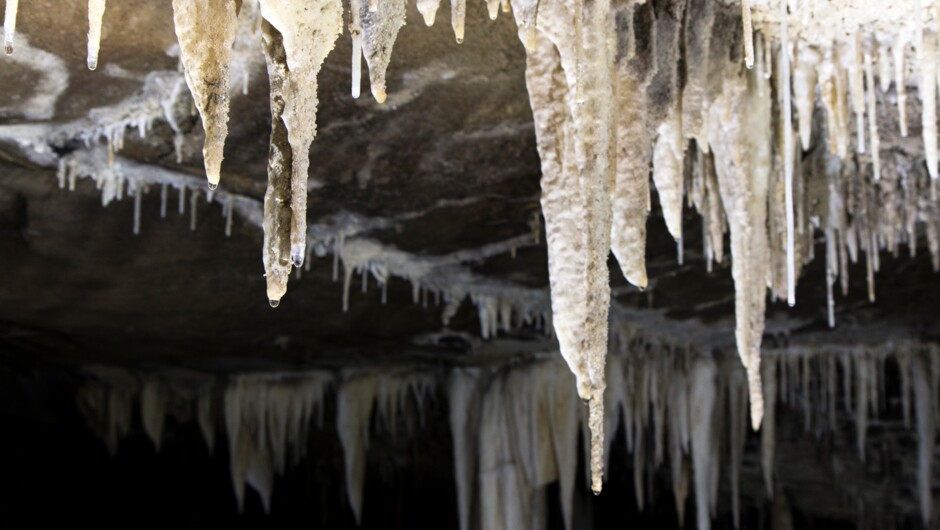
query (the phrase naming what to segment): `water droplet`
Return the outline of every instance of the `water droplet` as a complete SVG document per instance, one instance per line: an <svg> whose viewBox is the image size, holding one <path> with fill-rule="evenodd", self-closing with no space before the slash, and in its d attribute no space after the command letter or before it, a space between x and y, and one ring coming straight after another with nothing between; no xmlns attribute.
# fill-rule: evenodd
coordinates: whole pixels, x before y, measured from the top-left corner
<svg viewBox="0 0 940 530"><path fill-rule="evenodd" d="M269 302L271 307L273 308L277 308L280 302L279 301L279 300L274 299L270 299Z"/></svg>
<svg viewBox="0 0 940 530"><path fill-rule="evenodd" d="M456 40L457 44L462 44L463 40L463 38L461 37L457 37Z"/></svg>
<svg viewBox="0 0 940 530"><path fill-rule="evenodd" d="M208 189L211 191L216 190L218 186L218 184L216 183L210 183L212 182L208 183Z"/></svg>
<svg viewBox="0 0 940 530"><path fill-rule="evenodd" d="M301 248L295 248L292 252L291 257L291 261L294 267L300 267L303 265L305 256L305 249Z"/></svg>

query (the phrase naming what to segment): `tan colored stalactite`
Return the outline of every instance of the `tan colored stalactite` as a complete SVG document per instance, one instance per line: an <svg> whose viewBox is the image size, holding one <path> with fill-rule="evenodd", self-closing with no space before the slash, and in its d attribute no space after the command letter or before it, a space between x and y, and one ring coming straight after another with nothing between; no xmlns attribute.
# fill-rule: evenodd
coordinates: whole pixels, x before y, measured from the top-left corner
<svg viewBox="0 0 940 530"><path fill-rule="evenodd" d="M783 144L781 153L784 169L786 209L785 213L786 231L786 268L787 302L790 307L795 305L795 251L793 182L794 162L794 148L793 144L791 70L787 2L781 4L781 21L780 34L781 44L779 53L780 67L780 84L779 88L782 98L780 121L783 126Z"/></svg>
<svg viewBox="0 0 940 530"><path fill-rule="evenodd" d="M291 185L292 157L287 128L282 118L286 103L287 63L281 35L268 21L262 21L262 46L266 61L270 87L270 102L272 121L268 159L268 184L264 199L264 210L262 225L264 233L263 256L268 300L276 308L286 291L291 269Z"/></svg>
<svg viewBox="0 0 940 530"><path fill-rule="evenodd" d="M711 111L709 137L715 161L716 172L723 204L728 217L731 235L732 273L735 286L735 333L738 351L747 372L752 426L755 430L759 427L763 413L760 368L760 348L764 324L764 312L766 300L766 283L769 270L769 247L766 229L768 184L771 165L770 89L765 90L766 97L759 96L756 84L767 81L730 68L723 92L714 103Z"/></svg>
<svg viewBox="0 0 940 530"><path fill-rule="evenodd" d="M848 155L849 121L847 100L846 96L847 76L840 63L841 59L837 49L827 51L819 66L818 75L820 82L820 91L822 104L826 111L826 128L828 135L827 144L831 153L844 159Z"/></svg>
<svg viewBox="0 0 940 530"><path fill-rule="evenodd" d="M213 189L219 184L224 145L228 132L230 67L232 59L232 50L238 25L235 0L221 0L210 2L199 0L173 0L174 24L180 47L180 57L184 67L186 81L201 117L206 136L203 152L209 188Z"/></svg>
<svg viewBox="0 0 940 530"><path fill-rule="evenodd" d="M741 0L741 6L742 12L741 14L743 26L743 37L745 56L745 64L748 69L754 68L754 41L750 0Z"/></svg>
<svg viewBox="0 0 940 530"><path fill-rule="evenodd" d="M716 7L714 2L706 0L690 0L686 6L687 13L686 22L687 26L684 33L685 46L686 82L681 94L681 115L682 137L686 139L694 139L699 149L707 150L706 125L708 90L710 55L712 43L712 34Z"/></svg>
<svg viewBox="0 0 940 530"><path fill-rule="evenodd" d="M849 88L852 110L855 114L856 132L856 141L855 145L857 153L866 153L864 128L865 114L865 95L863 79L862 52L861 36L859 32L856 32L851 42L851 46L848 53L850 62L848 67L849 75Z"/></svg>
<svg viewBox="0 0 940 530"><path fill-rule="evenodd" d="M808 45L801 43L797 48L795 64L793 70L792 85L796 108L801 145L803 150L811 149L812 119L815 104L815 96L817 85L817 71L819 67L820 55L818 51Z"/></svg>
<svg viewBox="0 0 940 530"><path fill-rule="evenodd" d="M878 130L877 119L876 100L877 102L874 72L871 51L864 52L863 65L867 91L866 96L867 110L873 174L874 181L879 181L881 177L880 144L880 139Z"/></svg>
<svg viewBox="0 0 940 530"><path fill-rule="evenodd" d="M705 237L708 247L706 268L711 268L711 262L724 263L724 235L727 230L727 218L722 205L713 158L711 154L702 154L698 166L702 173L703 187L704 194L703 199L703 210L701 210L706 227Z"/></svg>
<svg viewBox="0 0 940 530"><path fill-rule="evenodd" d="M466 7L466 0L451 0L451 12L452 18L451 22L455 37L456 42L459 44L463 42L465 31Z"/></svg>
<svg viewBox="0 0 940 530"><path fill-rule="evenodd" d="M285 105L282 118L287 130L292 154L291 189L291 261L296 268L301 266L306 255L307 203L309 168L309 149L317 133L316 118L318 101L317 92L317 75L327 55L333 48L336 40L342 31L343 5L337 0L317 0L313 2L302 0L260 0L261 14L282 36L288 69L285 96Z"/></svg>
<svg viewBox="0 0 940 530"><path fill-rule="evenodd" d="M670 234L679 242L682 238L682 217L684 186L684 141L681 135L682 125L680 121L681 113L674 107L669 113L666 120L658 128L658 137L653 149L653 180L656 187L667 228Z"/></svg>
<svg viewBox="0 0 940 530"><path fill-rule="evenodd" d="M417 9L421 14L426 25L431 26L434 24L437 12L439 8L441 0L417 0Z"/></svg>
<svg viewBox="0 0 940 530"><path fill-rule="evenodd" d="M609 73L612 63L608 48L608 36L612 28L608 3L600 1L583 6L583 42L574 42L569 31L573 25L574 5L548 3L540 5L535 46L528 53L526 78L536 126L537 144L542 162L542 208L546 223L554 327L562 355L576 376L579 396L589 404L592 489L600 492L603 477L604 371L607 343L610 290L606 259L610 249L611 214L610 189L614 169L610 160L614 138L611 125L612 88ZM575 87L580 84L584 101L578 104Z"/></svg>
<svg viewBox="0 0 940 530"><path fill-rule="evenodd" d="M617 34L618 48L628 50L626 54L615 57L614 83L615 129L615 175L611 197L612 209L611 248L627 281L641 289L646 289L648 282L645 259L646 249L646 224L649 211L650 187L651 144L646 125L647 105L645 94L649 81L649 75L640 77L638 71L630 62L634 58L630 55L633 27L632 20L633 12L631 8L616 11L616 16L628 20L626 32Z"/></svg>
<svg viewBox="0 0 940 530"><path fill-rule="evenodd" d="M393 47L400 29L404 25L406 13L404 0L392 0L381 2L377 10L372 10L361 0L352 0L350 8L358 13L358 19L361 25L362 35L362 50L369 68L370 83L373 96L378 103L384 103L387 97L386 86L386 71L391 58Z"/></svg>
<svg viewBox="0 0 940 530"><path fill-rule="evenodd" d="M89 0L88 7L88 13L89 27L87 49L87 66L91 71L97 68L101 36L102 20L106 6L106 0Z"/></svg>

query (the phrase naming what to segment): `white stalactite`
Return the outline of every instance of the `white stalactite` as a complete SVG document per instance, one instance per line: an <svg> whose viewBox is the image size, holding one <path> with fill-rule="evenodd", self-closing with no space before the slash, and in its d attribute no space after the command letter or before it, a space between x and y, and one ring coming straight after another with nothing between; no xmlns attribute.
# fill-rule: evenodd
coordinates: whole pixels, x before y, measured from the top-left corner
<svg viewBox="0 0 940 530"><path fill-rule="evenodd" d="M5 45L4 47L6 55L11 55L14 50L14 40L16 24L16 20L18 7L18 0L6 0L5 8L4 29L4 37Z"/></svg>
<svg viewBox="0 0 940 530"><path fill-rule="evenodd" d="M89 26L87 50L87 66L91 71L97 68L99 53L101 35L102 21L106 6L106 0L89 0L88 7L88 14Z"/></svg>
<svg viewBox="0 0 940 530"><path fill-rule="evenodd" d="M668 231L678 242L682 240L682 212L684 189L684 141L681 136L680 114L677 109L672 109L667 118L658 128L658 138L653 149L653 180L660 198L660 202Z"/></svg>

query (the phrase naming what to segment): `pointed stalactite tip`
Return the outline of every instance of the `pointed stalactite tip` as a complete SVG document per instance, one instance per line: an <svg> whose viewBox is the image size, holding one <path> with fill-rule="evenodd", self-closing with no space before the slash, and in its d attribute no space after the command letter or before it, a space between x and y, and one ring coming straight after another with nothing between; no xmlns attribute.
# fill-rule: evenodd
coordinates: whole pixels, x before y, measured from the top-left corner
<svg viewBox="0 0 940 530"><path fill-rule="evenodd" d="M383 89L373 89L373 95L376 101L381 104L386 102L387 96L387 92Z"/></svg>
<svg viewBox="0 0 940 530"><path fill-rule="evenodd" d="M761 395L756 400L752 394L751 408L750 413L752 430L756 432L760 430L761 425L764 413L764 409L763 396Z"/></svg>

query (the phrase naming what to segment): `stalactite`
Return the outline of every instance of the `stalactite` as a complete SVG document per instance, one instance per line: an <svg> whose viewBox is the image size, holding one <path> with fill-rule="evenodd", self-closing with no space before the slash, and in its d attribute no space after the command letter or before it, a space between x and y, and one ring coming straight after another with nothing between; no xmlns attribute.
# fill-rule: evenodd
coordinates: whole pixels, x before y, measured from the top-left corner
<svg viewBox="0 0 940 530"><path fill-rule="evenodd" d="M864 54L864 67L867 92L867 108L869 128L869 133L874 180L879 181L881 177L880 146L880 141L877 122L876 97L876 91L871 53L867 51Z"/></svg>
<svg viewBox="0 0 940 530"><path fill-rule="evenodd" d="M783 149L781 155L783 159L785 179L786 256L787 302L792 307L795 303L795 288L794 219L793 179L793 160L794 156L792 138L793 128L791 122L792 118L791 101L791 72L789 41L787 2L781 2L781 27L780 31L781 47L779 54L780 59L781 85L780 90L782 97Z"/></svg>
<svg viewBox="0 0 940 530"><path fill-rule="evenodd" d="M343 450L345 466L346 492L357 524L361 524L365 469L365 453L369 444L369 424L374 404L377 387L377 379L370 374L346 380L340 387L337 399L338 405L336 422Z"/></svg>
<svg viewBox="0 0 940 530"><path fill-rule="evenodd" d="M358 17L354 13L353 20L360 20L362 35L362 50L369 68L371 91L377 103L384 103L387 97L386 86L386 70L390 61L393 47L400 29L405 24L405 3L401 0L392 0L381 3L376 11L362 4L362 0L354 0L351 4L351 9L358 13Z"/></svg>
<svg viewBox="0 0 940 530"><path fill-rule="evenodd" d="M765 416L761 433L761 460L765 489L768 497L772 498L774 494L774 475L775 455L776 403L778 390L777 369L777 359L762 366L763 386L765 409Z"/></svg>
<svg viewBox="0 0 940 530"><path fill-rule="evenodd" d="M99 52L101 34L102 20L106 7L106 0L89 0L88 7L89 33L88 31L88 46L87 65L90 70L95 70L97 67Z"/></svg>
<svg viewBox="0 0 940 530"><path fill-rule="evenodd" d="M918 56L917 60L920 71L918 90L918 95L922 102L921 123L925 154L928 171L932 179L938 179L938 151L936 102L937 80L937 40L936 35L931 32L923 32L923 36L917 47Z"/></svg>
<svg viewBox="0 0 940 530"><path fill-rule="evenodd" d="M684 173L684 143L681 136L680 114L674 108L665 121L659 126L658 131L659 136L654 146L653 153L653 179L658 193L666 224L670 234L679 242L682 238L682 208Z"/></svg>
<svg viewBox="0 0 940 530"><path fill-rule="evenodd" d="M434 24L437 11L439 8L441 0L417 0L417 9L421 14L426 25L430 27Z"/></svg>
<svg viewBox="0 0 940 530"><path fill-rule="evenodd" d="M263 33L262 41L270 82L270 102L272 121L268 162L268 185L264 199L264 216L263 221L264 235L263 258L267 288L267 295L271 305L276 307L286 292L291 265L291 172L293 164L287 129L283 117L286 102L284 98L288 73L285 51L280 33L265 20L262 25Z"/></svg>
<svg viewBox="0 0 940 530"><path fill-rule="evenodd" d="M261 14L281 35L287 64L287 75L283 87L284 108L280 117L284 124L291 149L290 210L291 214L290 239L290 255L292 264L296 267L302 266L306 253L307 219L307 198L309 170L309 149L316 135L317 89L317 76L324 60L342 31L342 4L335 0L318 0L314 3L294 0L260 0ZM367 31L363 45L368 45L370 38Z"/></svg>
<svg viewBox="0 0 940 530"><path fill-rule="evenodd" d="M618 55L614 80L614 102L617 109L615 175L611 198L612 210L611 248L627 281L641 289L646 289L648 282L645 259L646 249L646 226L650 197L649 181L650 177L651 147L646 130L646 98L637 95L645 92L650 80L649 72L644 76L632 62L642 58ZM618 32L618 41L628 41L622 43L618 42L618 49L628 46L633 30L633 8L614 12L619 28L622 22L626 27L624 32Z"/></svg>
<svg viewBox="0 0 940 530"><path fill-rule="evenodd" d="M801 145L803 150L811 149L812 133L812 119L815 106L815 96L818 80L817 73L820 61L820 55L817 50L801 42L797 47L796 62L793 72L792 82L793 94L795 99Z"/></svg>
<svg viewBox="0 0 940 530"><path fill-rule="evenodd" d="M591 465L594 491L600 491L602 478L604 364L607 347L607 314L610 294L606 258L610 248L611 216L609 184L613 169L610 163L611 133L610 120L611 88L607 74L609 62L605 29L609 23L609 6L603 2L585 6L585 24L592 29L582 32L585 43L573 42L565 36L573 15L562 5L542 5L539 14L539 32L534 48L528 52L527 81L536 124L537 144L542 160L542 206L546 224L554 327L563 355L577 378L579 396L589 402L592 439ZM590 57L590 64L579 69L575 47L586 46L584 57ZM585 103L577 103L574 87L581 73ZM575 251L572 257L567 249Z"/></svg>
<svg viewBox="0 0 940 530"><path fill-rule="evenodd" d="M892 49L894 58L895 76L894 81L897 98L897 103L899 118L899 130L901 137L907 137L908 132L907 125L907 115L906 111L907 103L907 85L906 74L905 53L907 46L904 33L899 33L896 38Z"/></svg>
<svg viewBox="0 0 940 530"><path fill-rule="evenodd" d="M232 60L232 50L238 25L235 0L221 0L214 2L204 2L196 0L173 0L175 30L180 44L180 55L184 68L186 81L201 117L206 136L205 146L203 151L209 188L213 189L219 184L224 145L228 130L230 65Z"/></svg>
<svg viewBox="0 0 940 530"><path fill-rule="evenodd" d="M713 410L717 400L715 383L716 371L713 363L700 359L692 365L690 397L691 401L690 422L692 459L695 472L695 489L697 516L697 529L708 530L711 524L710 497L713 493L711 473L713 469L712 464L715 422L714 423Z"/></svg>
<svg viewBox="0 0 940 530"><path fill-rule="evenodd" d="M928 527L932 517L932 468L936 434L936 422L933 395L938 391L928 378L929 370L923 356L917 355L913 360L913 387L915 399L915 412L917 424L918 452L917 475L917 483L918 499L923 523Z"/></svg>
<svg viewBox="0 0 940 530"><path fill-rule="evenodd" d="M459 44L463 42L465 33L466 4L466 0L451 0L452 28L454 32L456 42Z"/></svg>
<svg viewBox="0 0 940 530"><path fill-rule="evenodd" d="M18 7L18 0L6 0L5 8L4 29L5 53L10 56L14 50L14 40L16 24L16 20Z"/></svg>
<svg viewBox="0 0 940 530"><path fill-rule="evenodd" d="M714 103L711 111L709 137L715 159L716 172L724 208L727 213L731 233L732 271L736 292L735 312L736 318L736 338L739 354L748 373L748 379L752 426L755 430L759 427L763 412L760 369L760 345L763 331L766 283L769 251L766 231L761 229L765 224L770 161L770 112L769 89L765 98L759 97L756 90L747 90L756 84L767 81L740 72L726 80L724 92Z"/></svg>
<svg viewBox="0 0 940 530"><path fill-rule="evenodd" d="M159 452L162 442L165 418L165 410L164 393L160 390L159 382L153 379L148 379L142 386L140 412L144 430L158 452Z"/></svg>
<svg viewBox="0 0 940 530"><path fill-rule="evenodd" d="M454 371L449 388L450 423L453 440L456 488L458 497L459 526L461 530L470 530L471 514L470 510L473 497L473 472L476 454L473 437L473 425L478 419L478 374L472 371Z"/></svg>
<svg viewBox="0 0 940 530"><path fill-rule="evenodd" d="M751 9L750 4L750 0L742 0L741 4L743 28L743 39L745 50L745 64L748 69L753 68L754 62L754 44Z"/></svg>

